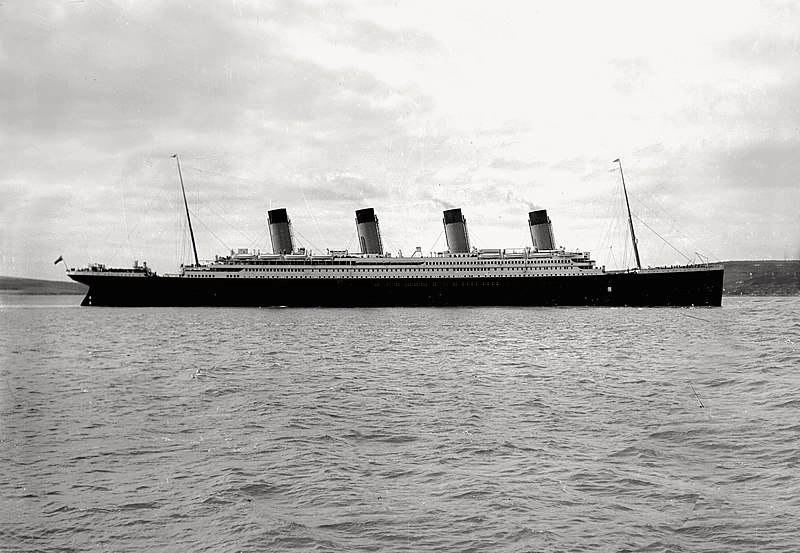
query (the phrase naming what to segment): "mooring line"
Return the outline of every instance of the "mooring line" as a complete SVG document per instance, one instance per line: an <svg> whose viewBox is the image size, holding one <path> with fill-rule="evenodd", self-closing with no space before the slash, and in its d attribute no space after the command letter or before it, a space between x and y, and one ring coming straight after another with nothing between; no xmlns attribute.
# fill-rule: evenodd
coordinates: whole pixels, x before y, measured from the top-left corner
<svg viewBox="0 0 800 553"><path fill-rule="evenodd" d="M692 384L690 382L690 386L695 396L699 403L701 409L705 407L704 406L698 395L695 390Z"/></svg>

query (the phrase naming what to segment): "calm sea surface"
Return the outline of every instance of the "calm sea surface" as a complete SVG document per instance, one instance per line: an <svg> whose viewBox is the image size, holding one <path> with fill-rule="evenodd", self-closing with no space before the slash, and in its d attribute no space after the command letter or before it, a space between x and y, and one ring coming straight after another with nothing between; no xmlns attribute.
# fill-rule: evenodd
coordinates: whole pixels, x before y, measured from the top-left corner
<svg viewBox="0 0 800 553"><path fill-rule="evenodd" d="M722 309L491 308L379 309L132 309L76 307L81 297L0 297L0 549L6 551L800 551L800 298L725 298Z"/></svg>

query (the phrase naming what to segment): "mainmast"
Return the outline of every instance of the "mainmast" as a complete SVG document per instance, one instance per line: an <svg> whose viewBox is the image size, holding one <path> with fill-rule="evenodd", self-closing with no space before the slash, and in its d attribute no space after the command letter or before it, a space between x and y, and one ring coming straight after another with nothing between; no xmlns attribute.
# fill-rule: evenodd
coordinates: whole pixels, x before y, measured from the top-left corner
<svg viewBox="0 0 800 553"><path fill-rule="evenodd" d="M641 269L641 265L637 242L635 235L629 202L624 179L624 175L620 159L618 158L613 161L619 164L620 171L626 203L628 215L629 225L633 246L637 267L639 269Z"/></svg>
<svg viewBox="0 0 800 553"><path fill-rule="evenodd" d="M182 175L180 167L179 159L177 154L171 156L176 159L177 167L179 175L185 208L189 231L193 249L195 264L195 266L199 266L199 262L196 247L191 221L190 214L188 207Z"/></svg>

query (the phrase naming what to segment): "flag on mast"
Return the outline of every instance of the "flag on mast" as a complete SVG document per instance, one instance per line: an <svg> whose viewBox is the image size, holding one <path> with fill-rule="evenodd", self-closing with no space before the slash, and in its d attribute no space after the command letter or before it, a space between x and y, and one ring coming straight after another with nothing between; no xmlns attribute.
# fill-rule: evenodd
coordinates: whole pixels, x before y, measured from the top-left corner
<svg viewBox="0 0 800 553"><path fill-rule="evenodd" d="M63 256L60 255L56 260L55 259L54 265L57 265L58 263L63 261Z"/></svg>

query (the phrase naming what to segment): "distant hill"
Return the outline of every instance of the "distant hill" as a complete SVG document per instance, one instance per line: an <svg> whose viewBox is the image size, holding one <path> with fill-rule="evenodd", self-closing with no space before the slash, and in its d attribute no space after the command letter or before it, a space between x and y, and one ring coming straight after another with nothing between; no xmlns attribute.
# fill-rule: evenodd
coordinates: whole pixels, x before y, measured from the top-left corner
<svg viewBox="0 0 800 553"><path fill-rule="evenodd" d="M800 260L784 261L762 260L760 261L730 261L724 262L725 272L723 282L723 294L728 295L800 295Z"/></svg>
<svg viewBox="0 0 800 553"><path fill-rule="evenodd" d="M5 294L55 295L80 295L85 294L88 288L87 286L76 282L66 281L54 281L0 276L0 293Z"/></svg>
<svg viewBox="0 0 800 553"><path fill-rule="evenodd" d="M784 261L763 260L759 261L724 261L725 271L723 285L723 294L728 295L800 295L800 260ZM48 294L61 295L76 294L86 294L87 286L75 282L43 280L0 276L0 293L41 295Z"/></svg>

